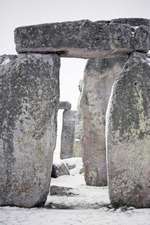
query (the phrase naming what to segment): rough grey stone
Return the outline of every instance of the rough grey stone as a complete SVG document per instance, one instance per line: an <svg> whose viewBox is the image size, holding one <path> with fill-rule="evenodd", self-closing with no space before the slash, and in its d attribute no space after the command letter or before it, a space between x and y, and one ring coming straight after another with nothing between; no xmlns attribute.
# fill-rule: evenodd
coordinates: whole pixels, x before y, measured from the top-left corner
<svg viewBox="0 0 150 225"><path fill-rule="evenodd" d="M143 51L144 48L146 53L150 48L150 21L149 19L139 18L121 18L119 19L114 19L110 22L113 23L127 24L133 27L134 39L133 44L135 52L136 51Z"/></svg>
<svg viewBox="0 0 150 225"><path fill-rule="evenodd" d="M88 20L80 20L82 21L67 22L37 25L21 27L15 29L15 37L16 49L19 53L26 52L43 52L49 53L55 52L65 57L93 58L100 57L110 57L110 55L114 55L124 53L128 53L132 52L134 48L133 44L134 34L134 28L127 24L115 23L117 24L112 23L112 24L107 21L102 21L92 22ZM143 49L144 52L148 49Z"/></svg>
<svg viewBox="0 0 150 225"><path fill-rule="evenodd" d="M75 130L74 145L73 156L76 157L82 157L82 144L81 140L82 138L83 122L81 113L80 104L83 88L83 80L80 80L78 88L79 88L79 92L80 92L78 100L77 111L76 119L75 124Z"/></svg>
<svg viewBox="0 0 150 225"><path fill-rule="evenodd" d="M73 157L82 157L82 143L81 145L82 132L83 128L82 130L82 120L81 115L79 111L77 111L76 116L75 125L74 138L73 153Z"/></svg>
<svg viewBox="0 0 150 225"><path fill-rule="evenodd" d="M66 101L63 101L59 102L59 109L68 110L72 109L71 108L71 103Z"/></svg>
<svg viewBox="0 0 150 225"><path fill-rule="evenodd" d="M143 47L146 51L147 52L148 52L150 48L150 25L149 27L147 26L142 25L140 26L135 30L134 39L134 49L137 51L141 52L143 51Z"/></svg>
<svg viewBox="0 0 150 225"><path fill-rule="evenodd" d="M115 206L122 206L124 205L138 207L150 207L150 141L150 59L144 54L134 53L129 59L113 88L107 111L106 127L107 147L108 174L109 180L109 189L111 202Z"/></svg>
<svg viewBox="0 0 150 225"><path fill-rule="evenodd" d="M129 53L136 49L138 45L134 46L134 37L137 25L138 26L142 25L147 26L150 34L150 20L141 18L125 18L121 19L115 19L111 21L100 21L92 22L88 20L84 20L71 22L67 22L37 25L21 27L15 29L15 37L16 49L19 53L24 52L56 52L62 56L67 57L91 58L102 57L108 57L122 53ZM138 40L136 35L136 42L143 43L143 46L140 45L140 50L147 52L147 45L145 49L144 40L141 40L141 34ZM149 48L150 50L150 43Z"/></svg>
<svg viewBox="0 0 150 225"><path fill-rule="evenodd" d="M102 186L107 185L106 155L105 140L105 115L109 97L111 92L111 88L115 79L117 78L127 60L128 56L120 57L107 59L92 59L88 60L85 70L84 77L83 94L82 92L81 106L83 125L82 142L83 160L85 171L85 180L87 185Z"/></svg>
<svg viewBox="0 0 150 225"><path fill-rule="evenodd" d="M66 187L53 185L50 187L50 195L65 196L73 196L77 195L77 194L73 192L73 188L69 187Z"/></svg>
<svg viewBox="0 0 150 225"><path fill-rule="evenodd" d="M117 23L126 24L130 25L134 27L137 27L141 25L148 26L150 27L150 21L149 19L141 18L117 18L119 19L115 19L111 20L111 23Z"/></svg>
<svg viewBox="0 0 150 225"><path fill-rule="evenodd" d="M75 128L76 116L77 112L76 111L68 110L63 112L63 122L62 126L61 141L61 147L60 158L63 159L74 157L73 156L74 139L75 135Z"/></svg>
<svg viewBox="0 0 150 225"><path fill-rule="evenodd" d="M56 178L60 176L66 175L70 175L69 169L66 163L61 160L58 164L58 161L57 163L53 163L52 170L52 177Z"/></svg>
<svg viewBox="0 0 150 225"><path fill-rule="evenodd" d="M25 207L41 206L45 202L49 189L52 161L56 138L56 121L59 98L59 57L54 54L52 55L30 54L22 54L17 56L1 56L0 59L0 206L4 205Z"/></svg>

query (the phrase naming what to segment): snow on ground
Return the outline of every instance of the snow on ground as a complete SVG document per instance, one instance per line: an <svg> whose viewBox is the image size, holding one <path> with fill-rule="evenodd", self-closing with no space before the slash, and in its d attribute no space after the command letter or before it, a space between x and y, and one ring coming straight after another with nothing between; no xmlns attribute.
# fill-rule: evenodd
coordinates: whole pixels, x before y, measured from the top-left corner
<svg viewBox="0 0 150 225"><path fill-rule="evenodd" d="M86 209L99 208L109 204L110 203L108 195L108 188L106 187L96 187L86 186L85 183L83 173L82 175L79 174L68 176L67 175L59 177L56 179L52 179L51 184L56 186L63 187L68 187L72 188L72 193L76 194L73 196L54 196L56 195L50 196L49 194L46 205L48 207L50 204L50 207L54 208L59 206L59 207L71 209L75 208L78 209Z"/></svg>
<svg viewBox="0 0 150 225"><path fill-rule="evenodd" d="M150 225L150 209L138 209L130 208L127 210L116 209L118 210L109 209L107 206L109 204L108 191L107 187L92 187L86 186L84 181L83 174L75 173L75 170L72 171L70 176L62 176L52 180L50 185L55 185L61 187L72 187L72 192L77 195L71 196L48 196L47 203L47 207L51 202L53 205L66 206L74 209L68 209L38 208L28 209L13 207L0 207L0 225ZM78 159L77 166L81 168L81 164ZM80 171L78 169L76 167L76 171Z"/></svg>
<svg viewBox="0 0 150 225"><path fill-rule="evenodd" d="M4 207L0 209L0 225L150 225L150 210L148 209L131 210L123 212L119 210L115 211L109 210L105 208L88 210L73 210L43 209L27 209Z"/></svg>

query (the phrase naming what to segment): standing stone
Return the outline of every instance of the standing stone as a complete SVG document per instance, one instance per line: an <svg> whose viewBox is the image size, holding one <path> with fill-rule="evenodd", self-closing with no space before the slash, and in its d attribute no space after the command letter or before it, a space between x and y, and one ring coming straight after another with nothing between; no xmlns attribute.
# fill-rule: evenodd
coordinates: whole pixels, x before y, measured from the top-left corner
<svg viewBox="0 0 150 225"><path fill-rule="evenodd" d="M64 110L63 115L62 133L61 136L61 149L60 158L63 159L69 158L73 157L73 147L74 145L75 129L76 116L77 112L76 111L68 110Z"/></svg>
<svg viewBox="0 0 150 225"><path fill-rule="evenodd" d="M42 206L46 200L49 190L53 153L55 145L56 137L57 112L59 100L59 58L56 54L51 55L31 54L22 54L17 56L1 56L0 59L0 205L3 206L7 205L12 206L27 207Z"/></svg>
<svg viewBox="0 0 150 225"><path fill-rule="evenodd" d="M85 171L85 180L87 185L100 186L108 185L107 184L106 156L105 139L105 115L109 97L110 95L112 86L114 81L122 70L124 64L127 60L127 56L121 57L121 56L116 58L110 59L112 58L106 59L93 59L89 60L87 64L85 69L83 90L81 102L81 106L83 123L82 146L83 150L83 159Z"/></svg>
<svg viewBox="0 0 150 225"><path fill-rule="evenodd" d="M126 206L143 207L150 207L150 58L141 53L133 53L130 57L119 78L114 84L107 112L107 127L106 131L107 143L107 151L108 169L110 200L115 207L126 205Z"/></svg>
<svg viewBox="0 0 150 225"><path fill-rule="evenodd" d="M82 157L82 147L81 143L82 131L82 120L81 115L79 111L76 112L75 128L74 140L73 151L73 157Z"/></svg>
<svg viewBox="0 0 150 225"><path fill-rule="evenodd" d="M82 95L83 87L83 80L80 80L78 88L79 88L79 92L80 92L78 100L77 108L77 112L75 126L75 132L74 145L73 156L76 157L82 157L82 143L81 138L82 140L83 123L81 110L80 103Z"/></svg>

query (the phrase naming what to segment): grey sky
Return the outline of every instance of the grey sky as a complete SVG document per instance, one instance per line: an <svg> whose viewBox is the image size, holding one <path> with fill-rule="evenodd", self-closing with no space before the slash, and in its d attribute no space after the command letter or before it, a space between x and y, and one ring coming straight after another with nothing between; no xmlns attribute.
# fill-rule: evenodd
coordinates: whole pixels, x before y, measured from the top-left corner
<svg viewBox="0 0 150 225"><path fill-rule="evenodd" d="M13 31L15 27L24 25L44 23L60 21L77 20L82 19L99 20L115 18L122 17L141 17L150 18L150 0L0 0L0 29L1 33L0 38L0 55L5 53L9 54L15 53L15 46L13 40ZM75 59L62 59L61 76L61 99L72 101L74 109L76 107L78 92L77 86L79 81L82 77L85 64L85 60Z"/></svg>

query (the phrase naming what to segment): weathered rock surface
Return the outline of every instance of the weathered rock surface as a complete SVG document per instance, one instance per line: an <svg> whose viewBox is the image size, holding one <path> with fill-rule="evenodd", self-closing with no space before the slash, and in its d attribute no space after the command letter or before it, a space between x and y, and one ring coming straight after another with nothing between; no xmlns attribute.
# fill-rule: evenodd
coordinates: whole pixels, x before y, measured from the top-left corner
<svg viewBox="0 0 150 225"><path fill-rule="evenodd" d="M61 149L60 158L63 159L69 158L73 157L73 150L74 144L75 130L76 116L77 112L76 111L68 110L63 112L63 122L62 126L61 141Z"/></svg>
<svg viewBox="0 0 150 225"><path fill-rule="evenodd" d="M73 157L82 157L82 147L81 143L82 131L82 120L81 115L79 111L78 110L76 114L75 129L74 139L73 152Z"/></svg>
<svg viewBox="0 0 150 225"><path fill-rule="evenodd" d="M41 206L46 200L49 189L52 161L56 138L56 132L57 114L59 99L59 57L54 54L52 55L30 54L22 54L18 56L1 56L0 59L0 206L4 205L25 207Z"/></svg>
<svg viewBox="0 0 150 225"><path fill-rule="evenodd" d="M141 40L142 34L136 36L136 46L134 40L135 38L136 28L132 26L132 22L129 22L131 25L127 22L132 20L126 19L124 24L119 21L102 21L92 22L88 20L84 20L71 22L67 22L47 24L28 26L16 28L15 33L15 37L16 49L19 53L26 52L53 53L54 52L66 57L92 58L101 57L108 57L113 56L119 54L129 53L135 50L139 50L138 46L140 45L140 51L146 52L150 47L150 43L146 40L147 45L145 47L145 36L149 41L149 32L144 31L144 39ZM147 27L149 26L149 20L138 19L138 25L143 25ZM133 21L133 25L136 23ZM147 30L147 28L144 29ZM140 44L137 43L140 42Z"/></svg>
<svg viewBox="0 0 150 225"><path fill-rule="evenodd" d="M108 167L109 187L110 197L111 201L114 206L121 206L123 205L139 207L150 207L150 141L150 58L143 54L138 53L134 53L129 59L117 82L115 82L109 103L109 106L107 112L107 127L106 131L107 143L107 153Z"/></svg>
<svg viewBox="0 0 150 225"><path fill-rule="evenodd" d="M70 110L71 108L71 103L66 101L63 101L59 102L59 109L66 110Z"/></svg>
<svg viewBox="0 0 150 225"><path fill-rule="evenodd" d="M112 18L111 23L113 23L127 24L134 27L142 26L140 25L149 26L150 28L150 20L145 18L119 18L117 19L113 19Z"/></svg>
<svg viewBox="0 0 150 225"><path fill-rule="evenodd" d="M83 123L82 117L81 113L80 104L83 88L83 80L80 80L79 84L78 88L79 86L79 95L77 108L77 112L75 126L75 130L74 145L73 156L76 157L82 157L82 140L81 142L82 137Z"/></svg>
<svg viewBox="0 0 150 225"><path fill-rule="evenodd" d="M150 48L150 27L142 25L143 26L138 26L140 27L136 28L134 36L134 50L141 52L143 52L143 49L145 49L145 52L148 52Z"/></svg>
<svg viewBox="0 0 150 225"><path fill-rule="evenodd" d="M73 192L73 188L69 187L66 187L53 185L50 187L50 195L65 196L73 196L77 195L77 194Z"/></svg>
<svg viewBox="0 0 150 225"><path fill-rule="evenodd" d="M60 176L66 175L70 175L69 169L66 163L61 160L62 161L55 163L54 161L52 168L52 172L51 177L56 178Z"/></svg>
<svg viewBox="0 0 150 225"><path fill-rule="evenodd" d="M86 184L96 186L102 186L107 185L106 155L105 140L105 115L109 97L110 95L112 86L114 81L118 76L128 58L127 56L122 57L106 59L90 59L87 64L85 69L83 90L81 102L81 107L83 123L82 144L84 168L85 168L85 178Z"/></svg>

